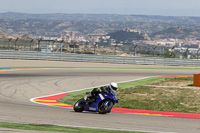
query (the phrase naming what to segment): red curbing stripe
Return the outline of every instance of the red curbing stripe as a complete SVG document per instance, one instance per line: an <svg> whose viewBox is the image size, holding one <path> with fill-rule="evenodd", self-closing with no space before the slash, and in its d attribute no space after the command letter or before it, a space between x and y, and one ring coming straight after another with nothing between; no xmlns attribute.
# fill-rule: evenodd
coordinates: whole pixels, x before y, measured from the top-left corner
<svg viewBox="0 0 200 133"><path fill-rule="evenodd" d="M60 107L73 108L73 106L71 105L60 103L56 101L62 98L68 94L69 93L61 93L63 94L58 94L50 96L41 97L32 99L32 101L38 103L46 105L55 106Z"/></svg>
<svg viewBox="0 0 200 133"><path fill-rule="evenodd" d="M58 100L62 98L68 94L70 93L61 93L63 94L58 94L50 96L49 96L38 98L37 99L50 100Z"/></svg>
<svg viewBox="0 0 200 133"><path fill-rule="evenodd" d="M157 111L143 110L132 109L120 108L114 108L113 107L112 112L120 113L135 114L143 114L152 115L165 116L172 117L183 118L187 118L200 119L200 114L194 114L186 113L170 112Z"/></svg>
<svg viewBox="0 0 200 133"><path fill-rule="evenodd" d="M200 114L181 113L175 112L167 112L159 111L143 110L134 109L120 108L114 108L110 111L117 113L134 114L138 115L142 115L159 116L172 117L181 118L185 118L200 119ZM73 108L73 106L71 105L60 103L56 101L62 98L68 94L70 93L61 93L63 94L58 94L50 96L40 97L41 98L36 98L32 101L42 104L49 105L53 106L69 108Z"/></svg>

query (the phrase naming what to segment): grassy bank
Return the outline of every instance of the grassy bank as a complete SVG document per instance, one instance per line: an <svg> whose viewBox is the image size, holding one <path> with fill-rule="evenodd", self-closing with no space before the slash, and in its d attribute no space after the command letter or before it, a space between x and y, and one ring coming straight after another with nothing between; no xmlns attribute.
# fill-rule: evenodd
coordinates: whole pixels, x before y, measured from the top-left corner
<svg viewBox="0 0 200 133"><path fill-rule="evenodd" d="M186 78L187 77L181 78L182 77L178 78L174 78L166 79L166 80L151 84L153 86L141 86L133 87L121 90L118 92L119 96L121 99L119 103L114 107L126 108L137 109L148 110L161 111L172 112L176 112L193 113L200 114L200 101L199 94L200 96L200 91L199 89L191 88L192 86L192 80L194 80L190 77Z"/></svg>
<svg viewBox="0 0 200 133"><path fill-rule="evenodd" d="M42 131L55 132L59 132L76 133L103 133L101 132L106 133L140 133L142 132L126 131L109 130L99 129L82 128L74 127L57 126L53 125L44 125L28 124L12 123L4 122L0 122L0 128L9 128L13 129L30 130Z"/></svg>
<svg viewBox="0 0 200 133"><path fill-rule="evenodd" d="M139 80L122 83L117 84L119 85L119 90L124 90L122 89L138 86L148 84L164 80L165 79L167 78L165 77L149 77L151 78L147 78ZM65 103L70 105L74 105L76 101L84 97L86 92L88 92L92 90L92 88L90 89L79 91L69 93L68 95L59 100L58 101L58 102Z"/></svg>
<svg viewBox="0 0 200 133"><path fill-rule="evenodd" d="M200 89L196 89L192 85L193 81L193 77L169 77L171 78L165 77L152 77L148 78L135 81L127 82L123 83L119 83L118 97L120 98L120 102L113 107L126 108L134 109L149 110L157 111L176 112L193 113L200 114L200 99L199 97L200 93ZM90 91L92 90L90 89L91 90L86 90L77 92L73 92L58 101L64 103L65 103L73 105L77 100L84 97L85 96L85 92Z"/></svg>

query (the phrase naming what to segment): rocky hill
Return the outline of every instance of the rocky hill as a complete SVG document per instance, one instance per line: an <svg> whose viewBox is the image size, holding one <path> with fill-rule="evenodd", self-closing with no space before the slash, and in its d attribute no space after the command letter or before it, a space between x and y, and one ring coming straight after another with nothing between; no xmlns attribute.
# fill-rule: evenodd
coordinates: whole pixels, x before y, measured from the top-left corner
<svg viewBox="0 0 200 133"><path fill-rule="evenodd" d="M5 39L12 38L16 38L13 36L8 34L1 31L0 32L0 39Z"/></svg>
<svg viewBox="0 0 200 133"><path fill-rule="evenodd" d="M121 42L127 42L125 41L130 42L134 40L145 40L145 36L144 38L143 34L136 32L132 32L121 30L120 31L112 32L114 33L110 33L107 35L111 37L111 39L114 39L118 41L119 42L123 41Z"/></svg>
<svg viewBox="0 0 200 133"><path fill-rule="evenodd" d="M175 27L171 27L165 30L159 31L152 34L151 35L152 38L175 38L179 39L190 38L200 38L200 29L198 28L189 28Z"/></svg>
<svg viewBox="0 0 200 133"><path fill-rule="evenodd" d="M114 22L151 22L162 23L177 22L181 24L190 22L194 22L191 24L198 24L196 23L200 22L200 17L185 17L169 16L143 15L129 15L111 14L71 14L59 13L41 14L33 14L23 13L11 12L7 12L5 13L0 13L0 19L4 19L21 20L33 19L46 20L55 20L74 21L91 21L95 22L104 21L109 22L107 21Z"/></svg>
<svg viewBox="0 0 200 133"><path fill-rule="evenodd" d="M33 36L25 34L20 36L18 35L11 35L1 31L0 29L0 40L7 40L11 38L13 39L17 39L18 38L24 40L30 40L34 38Z"/></svg>
<svg viewBox="0 0 200 133"><path fill-rule="evenodd" d="M175 37L182 38L190 36L197 38L199 38L200 17L182 17L160 16L136 15L130 15L108 14L64 14L60 13L54 14L30 14L22 13L8 12L6 13L0 13L0 30L8 34L14 35L18 35L20 36L25 34L35 36L45 36L56 37L60 36L61 32L71 31L75 31L76 35L80 36L101 35L106 35L113 32L125 29L127 28L139 30L153 38L166 38ZM183 28L181 29L177 27Z"/></svg>
<svg viewBox="0 0 200 133"><path fill-rule="evenodd" d="M96 21L96 22L100 21L104 21L109 22L107 21L116 22L120 22L118 21L125 22L153 22L168 22L180 20L185 19L189 19L186 17L177 17L159 16L140 15L129 15L111 14L70 14L60 13L42 14L33 14L23 13L11 12L8 12L4 13L0 13L0 19L4 19L21 20L33 19L48 20L58 20L77 21Z"/></svg>

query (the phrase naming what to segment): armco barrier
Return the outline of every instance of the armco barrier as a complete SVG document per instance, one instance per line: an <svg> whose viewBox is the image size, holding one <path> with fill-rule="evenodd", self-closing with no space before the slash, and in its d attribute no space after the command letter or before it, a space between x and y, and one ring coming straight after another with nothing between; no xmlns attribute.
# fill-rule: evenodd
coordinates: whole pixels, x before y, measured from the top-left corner
<svg viewBox="0 0 200 133"><path fill-rule="evenodd" d="M5 59L23 59L42 60L54 60L69 61L88 62L92 62L111 63L115 63L134 64L155 65L177 66L200 66L200 60L185 59L169 58L164 58L144 57L125 57L121 56L103 55L99 55L81 54L61 53L44 53L40 52L24 51L0 51L0 58Z"/></svg>

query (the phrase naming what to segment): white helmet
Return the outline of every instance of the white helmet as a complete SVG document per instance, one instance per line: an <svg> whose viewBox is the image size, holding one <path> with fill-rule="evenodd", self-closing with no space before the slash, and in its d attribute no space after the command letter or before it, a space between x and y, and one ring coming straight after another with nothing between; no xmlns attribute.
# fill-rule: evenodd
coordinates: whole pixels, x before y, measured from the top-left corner
<svg viewBox="0 0 200 133"><path fill-rule="evenodd" d="M111 82L109 86L110 88L116 91L118 87L117 83L113 82Z"/></svg>

